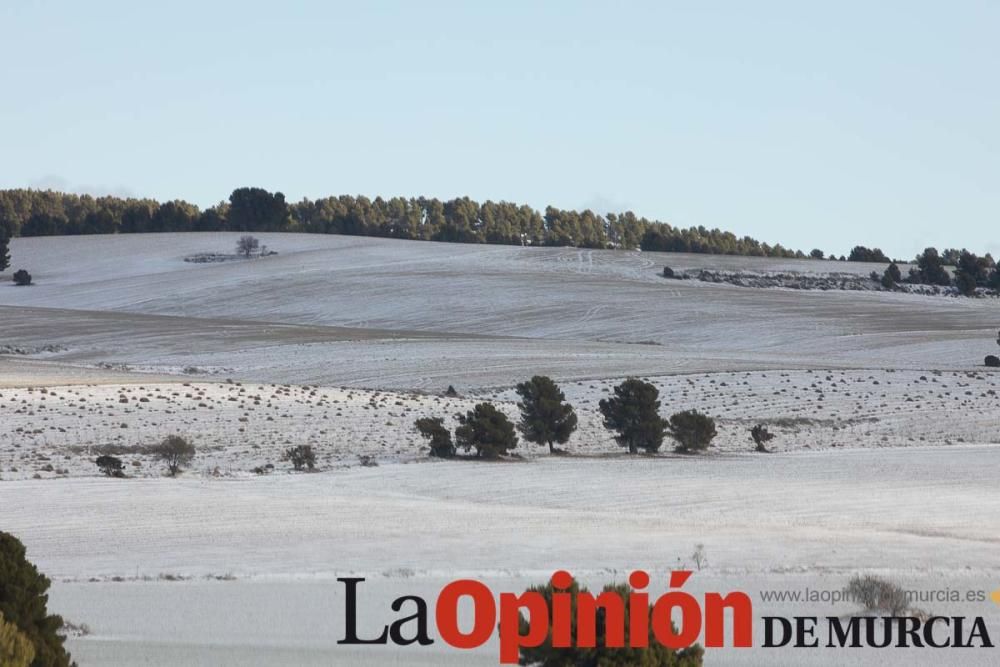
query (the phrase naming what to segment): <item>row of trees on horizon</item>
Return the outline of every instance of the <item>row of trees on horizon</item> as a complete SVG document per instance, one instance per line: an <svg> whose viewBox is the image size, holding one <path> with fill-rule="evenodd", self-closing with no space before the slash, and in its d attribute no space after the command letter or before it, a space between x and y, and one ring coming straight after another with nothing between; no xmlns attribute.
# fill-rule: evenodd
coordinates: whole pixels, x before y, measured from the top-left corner
<svg viewBox="0 0 1000 667"><path fill-rule="evenodd" d="M295 232L374 236L418 240L473 243L564 246L779 257L808 257L802 252L707 227L682 228L636 216L633 212L598 214L590 210L578 211L548 207L542 212L521 203L487 201L480 203L466 197L444 200L424 197L384 199L345 195L288 203L282 193L246 187L233 190L228 200L204 209L180 199L161 203L147 198L98 197L48 190L16 189L0 190L0 242L16 236L35 236L196 231Z"/></svg>
<svg viewBox="0 0 1000 667"><path fill-rule="evenodd" d="M343 195L289 203L281 193L254 187L235 188L228 200L204 209L183 200L160 202L152 199L67 193L50 190L20 189L0 190L0 270L6 269L9 238L34 236L203 231L286 232L356 235L449 242L634 249L652 251L792 258L839 259L816 248L807 253L721 230L702 227L683 228L637 216L632 212L598 214L590 210L576 211L549 206L542 212L521 203L487 201L480 203L466 197L444 200L424 197L390 198ZM856 246L841 261L890 262L889 258L879 249ZM959 250L948 250L941 256L947 261L952 253L957 263Z"/></svg>

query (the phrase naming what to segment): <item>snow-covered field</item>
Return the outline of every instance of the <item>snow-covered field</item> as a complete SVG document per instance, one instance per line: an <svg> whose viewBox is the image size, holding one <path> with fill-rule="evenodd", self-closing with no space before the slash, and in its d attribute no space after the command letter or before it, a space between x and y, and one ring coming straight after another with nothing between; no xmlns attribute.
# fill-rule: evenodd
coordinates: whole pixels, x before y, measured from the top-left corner
<svg viewBox="0 0 1000 667"><path fill-rule="evenodd" d="M70 643L82 665L496 664L495 645L469 656L442 648L350 651L334 643L342 634L342 593L334 577L353 572L370 577L374 604L361 618L385 622L387 600L410 592L432 596L448 579L469 575L514 592L566 567L595 587L647 568L662 591L667 569L690 565L695 544L705 544L709 563L690 583L691 590L841 588L855 572L874 571L916 589L996 590L1000 495L997 489L1000 375L982 367L983 355L995 352L996 301L900 294L763 290L660 278L662 267L740 271L828 271L828 262L543 248L452 245L350 237L260 234L261 241L280 254L258 260L192 264L182 258L201 252L232 252L234 234L173 234L14 240L14 268L27 267L38 284L21 289L0 282L0 344L15 354L0 355L0 528L22 537L33 560L54 579L51 607L92 631ZM418 416L450 417L485 398L515 416L513 384L537 372L557 378L581 417L567 457L550 457L539 447L521 443L521 462L430 462L411 425ZM596 403L629 374L648 378L660 388L664 414L694 407L717 418L720 433L710 454L628 458L601 426ZM870 652L738 651L709 651L705 664L869 664ZM189 437L199 450L190 471L172 480L141 449L175 432ZM756 596L755 614L846 614L853 608L765 602ZM318 451L318 474L294 474L280 453L301 443ZM876 659L887 664L941 664L940 652L881 651ZM130 479L102 479L92 461L106 450L120 453ZM925 611L1000 619L997 605L942 603ZM759 422L775 433L772 455L752 454L748 429ZM967 651L962 664L994 664L994 652ZM866 274L880 266L837 262L836 270ZM267 476L250 472L269 463L276 467ZM452 384L460 397L441 395Z"/></svg>

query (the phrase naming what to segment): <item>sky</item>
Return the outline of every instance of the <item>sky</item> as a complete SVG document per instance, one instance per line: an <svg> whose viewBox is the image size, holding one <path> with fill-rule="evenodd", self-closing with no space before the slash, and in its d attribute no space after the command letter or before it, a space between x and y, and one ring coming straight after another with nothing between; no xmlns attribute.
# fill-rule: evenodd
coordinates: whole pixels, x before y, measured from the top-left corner
<svg viewBox="0 0 1000 667"><path fill-rule="evenodd" d="M389 1L92 2L3 0L0 8L0 185L182 199L206 206L227 198L232 188L251 185L283 192L289 200L330 195L469 197L608 212L626 209L676 225L716 227L806 251L814 247L841 255L857 244L880 247L893 257L908 258L927 245L1000 252L1000 1L752 2Z"/></svg>

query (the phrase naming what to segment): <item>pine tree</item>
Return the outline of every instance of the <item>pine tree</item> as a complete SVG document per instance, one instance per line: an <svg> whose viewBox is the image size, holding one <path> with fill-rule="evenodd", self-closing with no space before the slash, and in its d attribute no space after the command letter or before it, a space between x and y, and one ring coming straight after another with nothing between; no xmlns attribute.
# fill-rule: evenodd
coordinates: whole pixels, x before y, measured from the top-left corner
<svg viewBox="0 0 1000 667"><path fill-rule="evenodd" d="M666 423L659 415L660 403L658 399L659 392L654 385L635 378L629 378L614 388L614 397L600 400L599 408L604 418L604 427L617 432L615 439L621 447L628 447L629 453L634 454L640 449L650 452L656 452L662 444L665 433Z"/></svg>
<svg viewBox="0 0 1000 667"><path fill-rule="evenodd" d="M518 427L525 440L538 444L547 444L551 453L555 453L554 443L565 444L577 427L577 416L573 407L565 401L565 396L556 383L548 376L534 376L530 380L517 385L516 391L522 400L517 404L522 414Z"/></svg>
<svg viewBox="0 0 1000 667"><path fill-rule="evenodd" d="M467 451L475 447L478 456L482 458L498 458L517 446L517 438L514 427L507 417L493 405L488 403L480 403L464 415L456 415L459 425L455 432L457 446Z"/></svg>
<svg viewBox="0 0 1000 667"><path fill-rule="evenodd" d="M422 437L429 441L431 457L450 458L455 455L456 449L452 441L451 433L445 426L442 418L434 418L426 417L415 420L414 425Z"/></svg>
<svg viewBox="0 0 1000 667"><path fill-rule="evenodd" d="M35 653L33 645L15 625L6 621L2 613L0 613L0 665L7 667L28 667L34 659Z"/></svg>
<svg viewBox="0 0 1000 667"><path fill-rule="evenodd" d="M0 612L8 623L12 623L34 648L35 656L31 667L70 667L70 657L63 646L64 638L58 634L63 624L62 617L47 614L49 579L40 573L34 565L27 560L25 547L15 536L0 531Z"/></svg>

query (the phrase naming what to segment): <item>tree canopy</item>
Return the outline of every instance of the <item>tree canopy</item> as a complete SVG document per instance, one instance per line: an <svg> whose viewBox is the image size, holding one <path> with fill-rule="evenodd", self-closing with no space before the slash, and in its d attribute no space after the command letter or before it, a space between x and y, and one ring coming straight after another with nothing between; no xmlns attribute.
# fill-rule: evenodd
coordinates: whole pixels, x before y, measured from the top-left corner
<svg viewBox="0 0 1000 667"><path fill-rule="evenodd" d="M503 413L490 403L478 403L472 411L455 416L460 423L455 432L456 445L467 451L474 448L480 458L498 458L517 446L518 441L513 425Z"/></svg>
<svg viewBox="0 0 1000 667"><path fill-rule="evenodd" d="M573 407L566 402L564 394L553 380L546 376L534 376L529 380L516 385L516 391L522 400L517 404L521 412L521 418L518 428L525 440L538 444L547 444L550 452L554 452L554 444L565 444L577 427L577 416Z"/></svg>
<svg viewBox="0 0 1000 667"><path fill-rule="evenodd" d="M70 667L70 656L63 647L64 639L58 632L62 627L62 617L47 614L49 580L26 557L26 549L18 539L9 533L0 532L0 615L31 643L35 655L31 667Z"/></svg>
<svg viewBox="0 0 1000 667"><path fill-rule="evenodd" d="M664 439L667 423L659 414L660 403L658 399L659 393L653 384L634 378L629 378L614 388L614 397L599 401L599 408L603 416L605 427L616 432L615 440L620 446L628 448L629 453L636 454L640 448L650 453L658 451Z"/></svg>
<svg viewBox="0 0 1000 667"><path fill-rule="evenodd" d="M48 190L18 189L0 190L0 252L5 236L29 236L197 231L298 232L376 236L406 239L475 243L613 248L780 257L806 257L803 253L719 230L696 227L684 229L626 212L600 214L590 210L576 211L547 206L543 213L527 205L503 201L478 202L467 197L444 200L424 197L390 198L341 195L288 203L283 194L256 187L239 187L224 201L203 210L181 199L161 203L147 198L96 197Z"/></svg>

